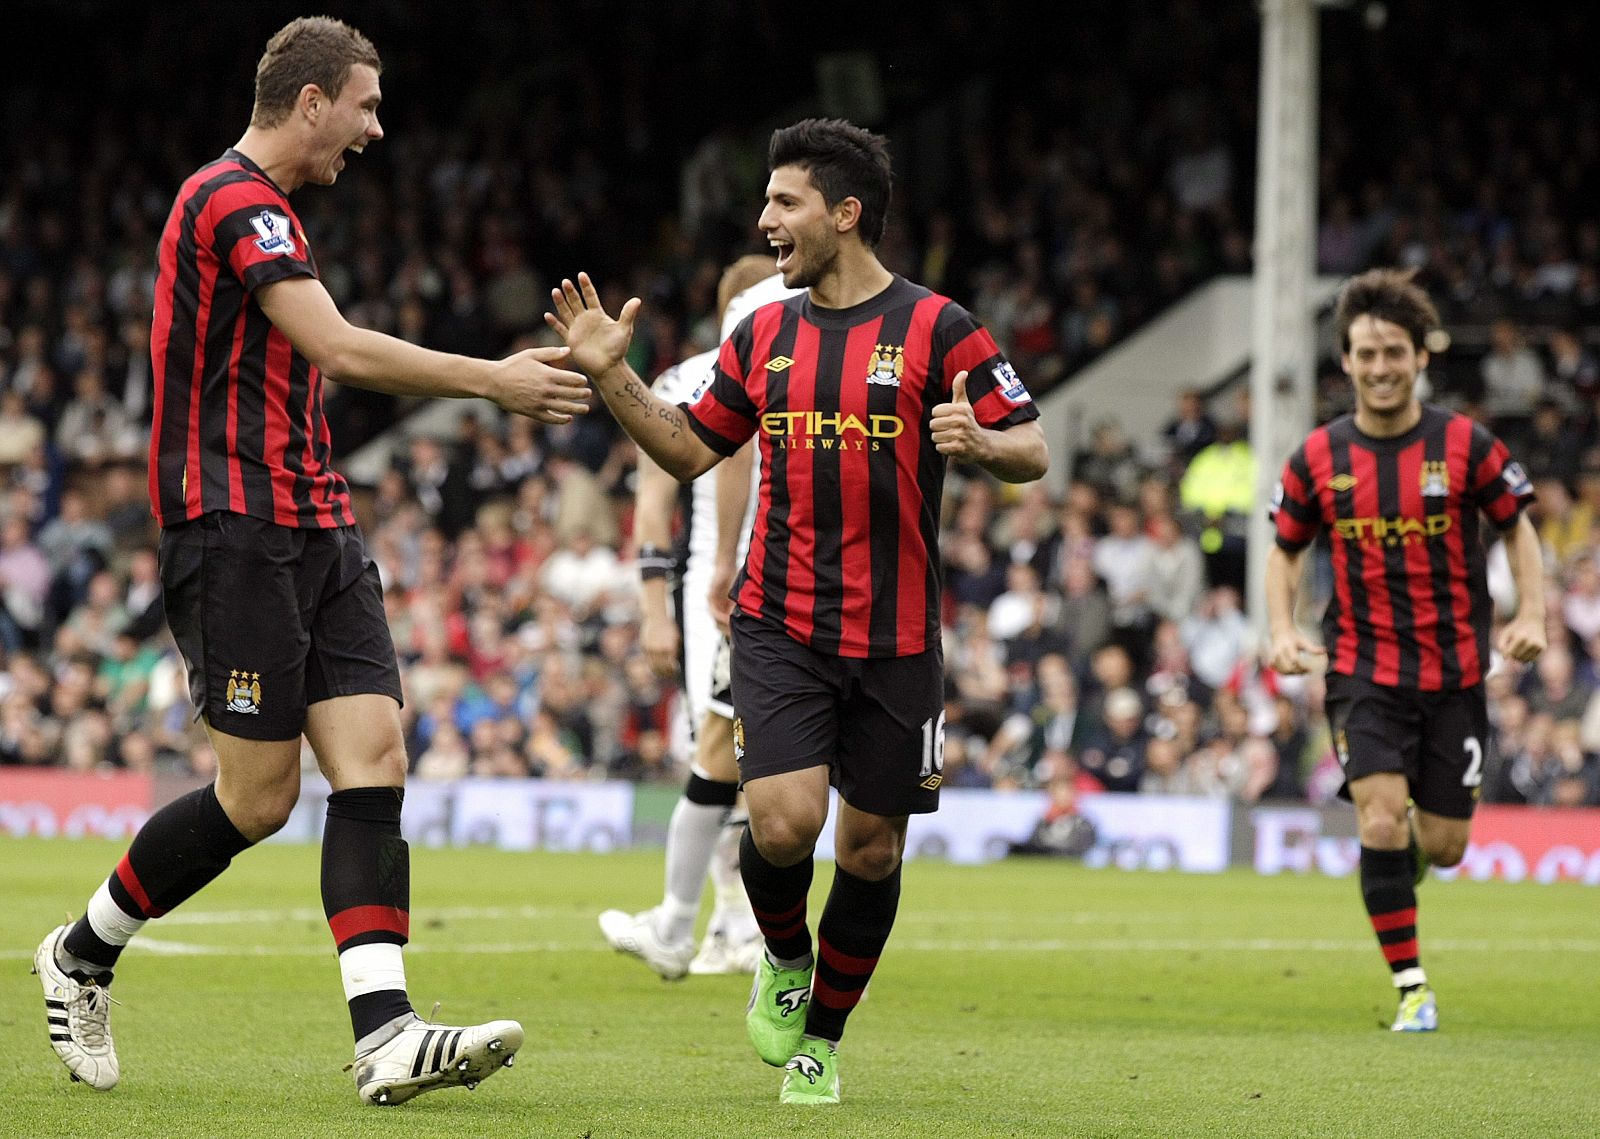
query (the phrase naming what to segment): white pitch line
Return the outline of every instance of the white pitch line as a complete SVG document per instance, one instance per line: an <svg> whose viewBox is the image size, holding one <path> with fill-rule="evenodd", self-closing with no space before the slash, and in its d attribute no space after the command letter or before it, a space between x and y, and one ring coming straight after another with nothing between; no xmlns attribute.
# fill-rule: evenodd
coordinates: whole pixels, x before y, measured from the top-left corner
<svg viewBox="0 0 1600 1139"><path fill-rule="evenodd" d="M905 940L891 943L894 950L943 953L1064 953L1168 952L1369 953L1373 944L1367 939L1109 939L1045 939ZM165 956L302 957L333 957L332 946L220 946L143 937L131 944L130 949ZM407 953L485 955L610 952L609 947L597 940L541 941L456 944L425 942L408 946ZM1430 951L1465 952L1600 952L1600 939L1550 939L1510 940L1433 938L1427 944ZM32 950L0 950L0 960L31 960Z"/></svg>
<svg viewBox="0 0 1600 1139"><path fill-rule="evenodd" d="M296 921L324 922L325 916L320 908L297 908L284 910L179 911L160 918L164 925L205 925L272 924ZM567 912L532 906L501 907L444 907L425 910L415 915L420 922L434 920L496 920L546 918Z"/></svg>

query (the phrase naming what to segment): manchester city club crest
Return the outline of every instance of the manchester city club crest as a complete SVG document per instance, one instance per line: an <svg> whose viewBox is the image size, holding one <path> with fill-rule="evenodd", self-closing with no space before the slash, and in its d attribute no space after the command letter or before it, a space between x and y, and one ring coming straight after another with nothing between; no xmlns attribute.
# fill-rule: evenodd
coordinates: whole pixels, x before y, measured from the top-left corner
<svg viewBox="0 0 1600 1139"><path fill-rule="evenodd" d="M231 670L225 693L227 710L243 714L259 714L261 701L260 674L242 670Z"/></svg>
<svg viewBox="0 0 1600 1139"><path fill-rule="evenodd" d="M899 387L904 370L903 346L877 344L869 361L869 372L866 383L889 386Z"/></svg>
<svg viewBox="0 0 1600 1139"><path fill-rule="evenodd" d="M742 717L735 717L733 724L733 741L736 763L743 760L745 752L745 738Z"/></svg>
<svg viewBox="0 0 1600 1139"><path fill-rule="evenodd" d="M1446 461L1424 461L1421 466L1419 477L1421 493L1424 497L1443 497L1449 495L1449 473Z"/></svg>

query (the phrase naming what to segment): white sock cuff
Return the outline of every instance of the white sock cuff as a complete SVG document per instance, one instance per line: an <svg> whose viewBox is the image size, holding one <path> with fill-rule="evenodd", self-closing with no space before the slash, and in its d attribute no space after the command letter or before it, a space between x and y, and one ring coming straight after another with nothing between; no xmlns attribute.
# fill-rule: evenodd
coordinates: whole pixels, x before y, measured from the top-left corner
<svg viewBox="0 0 1600 1139"><path fill-rule="evenodd" d="M1396 988L1402 988L1417 985L1426 985L1427 981L1424 970L1419 966L1399 971L1393 974L1393 981Z"/></svg>
<svg viewBox="0 0 1600 1139"><path fill-rule="evenodd" d="M389 943L376 943L351 947L338 955L346 1000L368 993L391 990L405 991L407 987L401 946Z"/></svg>
<svg viewBox="0 0 1600 1139"><path fill-rule="evenodd" d="M94 933L102 941L111 946L125 946L146 923L145 919L131 917L114 901L107 882L103 881L90 899L85 914Z"/></svg>

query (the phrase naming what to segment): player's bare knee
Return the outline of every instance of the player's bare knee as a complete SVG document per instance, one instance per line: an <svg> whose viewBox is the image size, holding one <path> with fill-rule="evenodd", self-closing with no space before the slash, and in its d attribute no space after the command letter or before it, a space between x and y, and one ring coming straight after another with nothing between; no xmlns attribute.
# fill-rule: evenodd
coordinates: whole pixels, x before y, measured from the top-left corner
<svg viewBox="0 0 1600 1139"><path fill-rule="evenodd" d="M843 851L837 852L839 866L856 877L869 881L882 881L893 873L901 861L901 845L891 840L887 841L875 841Z"/></svg>
<svg viewBox="0 0 1600 1139"><path fill-rule="evenodd" d="M783 866L793 865L812 853L821 830L821 820L813 820L800 813L765 815L758 820L753 814L750 822L751 834L762 857L775 865Z"/></svg>
<svg viewBox="0 0 1600 1139"><path fill-rule="evenodd" d="M298 801L298 782L291 786L261 789L246 799L223 803L224 809L239 833L252 842L259 842L281 830L290 817Z"/></svg>

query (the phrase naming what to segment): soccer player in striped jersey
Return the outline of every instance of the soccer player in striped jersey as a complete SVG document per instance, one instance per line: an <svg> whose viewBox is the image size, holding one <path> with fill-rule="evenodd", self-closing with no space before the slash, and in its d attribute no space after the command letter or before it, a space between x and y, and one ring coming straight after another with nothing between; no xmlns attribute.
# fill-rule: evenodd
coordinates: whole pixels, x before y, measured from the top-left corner
<svg viewBox="0 0 1600 1139"><path fill-rule="evenodd" d="M1524 511L1533 498L1528 479L1500 439L1469 417L1420 402L1414 387L1428 362L1427 337L1439 324L1432 302L1408 273L1378 268L1348 280L1336 303L1343 367L1352 382L1356 410L1312 431L1286 462L1272 507L1277 539L1266 564L1271 666L1286 675L1308 672L1307 656L1327 657L1326 708L1345 782L1340 793L1356 805L1360 845L1360 884L1366 909L1400 997L1394 1032L1434 1031L1438 1022L1437 1003L1420 960L1416 891L1429 863L1453 867L1464 855L1482 778L1489 726L1483 681L1490 665L1491 606L1479 517L1485 516L1505 540L1519 605L1496 637L1497 652L1512 662L1529 663L1544 650L1546 638L1540 539ZM1333 558L1334 592L1323 619L1324 644L1317 645L1297 629L1292 615L1306 550L1321 535Z"/></svg>
<svg viewBox="0 0 1600 1139"><path fill-rule="evenodd" d="M695 974L753 972L763 944L739 876L737 849L745 824L738 803L738 771L733 750L729 647L712 609L725 607L730 574L719 579L718 565L744 553L751 520L749 482L754 473L747 445L738 464L728 463L692 482L681 554L669 548L682 485L642 452L639 457L634 521L641 576L640 642L658 676L675 677L681 669L694 750L688 782L667 826L664 897L656 907L634 914L610 908L599 915L600 928L611 947L640 959L667 980ZM727 266L719 282L719 322L725 335L757 305L789 295L767 255L751 254ZM662 372L651 388L666 403L695 402L714 378L717 348L696 354ZM713 882L714 906L698 953L692 937L708 870ZM680 565L682 569L676 594L682 620L673 618L669 581Z"/></svg>
<svg viewBox="0 0 1600 1139"><path fill-rule="evenodd" d="M365 36L337 19L297 18L271 38L258 64L251 123L238 143L183 182L160 239L151 349L155 395L149 466L152 509L161 527L161 579L168 621L187 668L192 700L217 756L217 781L156 811L77 921L52 930L36 952L53 1047L76 1079L102 1091L116 1085L120 1070L109 1027L108 989L122 949L146 922L172 910L224 871L232 858L282 827L299 797L302 736L330 784L320 883L355 1037L355 1083L362 1102L390 1105L442 1086L474 1084L509 1062L524 1033L514 1020L455 1029L421 1022L410 1005L401 951L409 931L409 854L400 828L406 757L399 714L400 680L375 565L364 549L345 480L334 470L322 396L324 371L344 383L399 395L488 398L510 411L559 424L588 409L585 377L559 368L565 348L533 349L495 362L439 353L347 323L321 283L306 232L287 196L305 184L332 185L351 154L382 138L379 55Z"/></svg>
<svg viewBox="0 0 1600 1139"><path fill-rule="evenodd" d="M722 346L712 384L693 405L674 405L655 397L625 363L640 302L631 298L613 318L586 273L554 290L550 322L572 349L571 363L591 377L619 422L662 468L688 482L756 438L761 479L749 552L732 593L734 740L751 820L740 853L742 876L766 943L746 1017L747 1032L764 1062L784 1068L783 1103L838 1103L838 1041L878 962L896 916L907 817L936 809L942 766L943 697L937 536L947 462L973 463L1005 482L1036 481L1048 467L1048 449L1028 390L987 331L959 305L887 270L875 253L887 217L892 177L885 139L841 120L811 119L774 131L769 149L769 180L758 226L772 244L784 283L805 293L757 308ZM833 883L813 942L806 914L815 845L828 815L830 782L840 793Z"/></svg>

